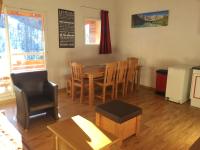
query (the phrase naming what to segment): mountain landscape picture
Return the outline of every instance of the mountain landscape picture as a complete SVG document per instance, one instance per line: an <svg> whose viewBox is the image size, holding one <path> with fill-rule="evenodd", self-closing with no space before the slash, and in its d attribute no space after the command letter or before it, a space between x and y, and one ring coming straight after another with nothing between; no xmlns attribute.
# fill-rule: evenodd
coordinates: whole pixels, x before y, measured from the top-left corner
<svg viewBox="0 0 200 150"><path fill-rule="evenodd" d="M166 26L168 25L168 21L169 11L167 10L163 10L165 11L150 12L146 13L136 14L132 15L132 28L147 27L153 27L162 26Z"/></svg>

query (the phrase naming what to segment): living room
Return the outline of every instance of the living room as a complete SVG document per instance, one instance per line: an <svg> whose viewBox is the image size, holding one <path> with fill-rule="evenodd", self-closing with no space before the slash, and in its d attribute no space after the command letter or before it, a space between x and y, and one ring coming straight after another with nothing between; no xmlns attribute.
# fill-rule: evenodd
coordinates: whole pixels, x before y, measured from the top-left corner
<svg viewBox="0 0 200 150"><path fill-rule="evenodd" d="M89 98L87 96L83 98L83 104L79 104L79 98L75 98L73 102L71 97L66 94L66 75L70 73L70 67L65 63L71 61L76 61L85 65L97 65L118 60L125 60L129 57L135 57L139 59L140 69L140 78L139 82L140 86L126 96L120 96L125 102L130 103L142 108L141 126L139 135L126 139L120 148L124 149L189 149L194 142L200 137L200 123L198 119L200 114L200 109L191 106L189 101L181 105L173 102L166 101L164 96L155 95L156 81L156 70L160 68L167 68L171 66L184 65L198 66L200 62L198 57L200 53L199 35L200 29L199 1L195 0L173 1L151 1L144 0L140 1L100 0L86 0L82 1L78 0L61 0L57 1L23 0L3 0L2 14L10 11L23 12L27 12L31 14L40 14L44 20L42 25L43 31L45 47L44 55L45 57L45 66L48 73L48 80L57 84L59 89L58 98L58 110L61 121L76 115L80 115L95 123L95 106L103 102L95 99L95 103L91 108L87 103ZM29 149L54 149L54 139L52 134L46 127L54 122L53 118L43 117L36 117L31 120L29 129L27 131L23 129L17 121L16 116L16 106L13 93L7 96L4 93L0 95L0 107L5 113L11 123L18 129ZM85 23L87 19L101 20L100 11L105 10L109 11L110 34L112 49L112 54L99 54L99 43L91 44L86 44L85 37ZM59 23L58 10L60 9L74 11L74 21L75 39L73 48L60 48ZM150 12L164 11L162 10L168 10L168 25L156 27L144 27L136 28L132 27L132 15ZM10 67L2 71L10 75ZM9 25L9 17L7 22Z"/></svg>

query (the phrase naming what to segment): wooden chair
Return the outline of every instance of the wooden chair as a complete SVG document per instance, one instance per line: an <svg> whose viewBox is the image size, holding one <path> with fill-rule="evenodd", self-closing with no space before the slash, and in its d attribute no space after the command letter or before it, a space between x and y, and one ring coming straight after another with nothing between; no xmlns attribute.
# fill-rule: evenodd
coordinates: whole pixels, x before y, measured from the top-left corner
<svg viewBox="0 0 200 150"><path fill-rule="evenodd" d="M138 58L134 57L128 57L127 60L132 62L135 66L135 74L134 83L136 86L137 88L139 86L140 78L140 69L139 62Z"/></svg>
<svg viewBox="0 0 200 150"><path fill-rule="evenodd" d="M118 87L121 83L122 87L122 94L124 97L125 93L126 79L127 75L128 65L128 61L122 61L118 62L117 68L117 72L115 86L115 98L119 97L118 96Z"/></svg>
<svg viewBox="0 0 200 150"><path fill-rule="evenodd" d="M75 94L75 87L79 87L80 89L80 102L81 104L83 100L83 96L84 80L83 66L84 65L80 64L74 62L72 63L71 64L72 80L72 100L74 100Z"/></svg>
<svg viewBox="0 0 200 150"><path fill-rule="evenodd" d="M102 88L103 89L102 96L100 95L96 95L96 97L102 99L103 101L103 103L105 103L106 93L106 88L108 87L112 87L112 92L111 96L113 100L114 98L114 92L116 73L117 67L117 63L108 63L110 64L106 64L106 67L103 81L99 80L101 81L96 80L98 81L95 81L95 85L96 85Z"/></svg>
<svg viewBox="0 0 200 150"><path fill-rule="evenodd" d="M72 78L71 74L67 74L65 78L66 82L66 91L67 95L72 96Z"/></svg>
<svg viewBox="0 0 200 150"><path fill-rule="evenodd" d="M132 93L135 84L135 80L136 70L137 65L136 61L130 60L128 60L128 68L126 82L125 92L127 95L128 90L128 86L131 85L131 91Z"/></svg>

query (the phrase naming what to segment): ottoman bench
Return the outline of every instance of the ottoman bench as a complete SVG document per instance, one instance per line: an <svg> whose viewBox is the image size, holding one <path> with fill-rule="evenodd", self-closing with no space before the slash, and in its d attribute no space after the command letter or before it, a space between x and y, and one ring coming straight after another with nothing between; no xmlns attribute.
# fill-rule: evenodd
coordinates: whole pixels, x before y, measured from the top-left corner
<svg viewBox="0 0 200 150"><path fill-rule="evenodd" d="M100 105L96 107L96 125L101 128L113 134L121 139L122 141L131 136L135 134L137 135L139 131L140 126L140 122L142 111L142 109L138 107L124 102L119 100L114 100L107 103Z"/></svg>

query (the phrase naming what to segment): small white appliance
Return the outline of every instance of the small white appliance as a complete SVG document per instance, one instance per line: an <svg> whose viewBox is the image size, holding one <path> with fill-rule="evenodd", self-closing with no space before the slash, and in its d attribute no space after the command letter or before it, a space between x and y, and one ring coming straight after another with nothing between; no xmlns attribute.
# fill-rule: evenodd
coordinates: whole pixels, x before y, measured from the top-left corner
<svg viewBox="0 0 200 150"><path fill-rule="evenodd" d="M193 67L192 81L191 88L190 96L191 102L191 106L192 106L200 108L200 66L196 66L198 67Z"/></svg>
<svg viewBox="0 0 200 150"><path fill-rule="evenodd" d="M177 66L169 67L168 70L167 84L166 89L166 96L165 94L166 99L174 102L182 104L188 100L189 100L189 95L190 91L191 81L192 67L190 66L183 65L181 66Z"/></svg>

